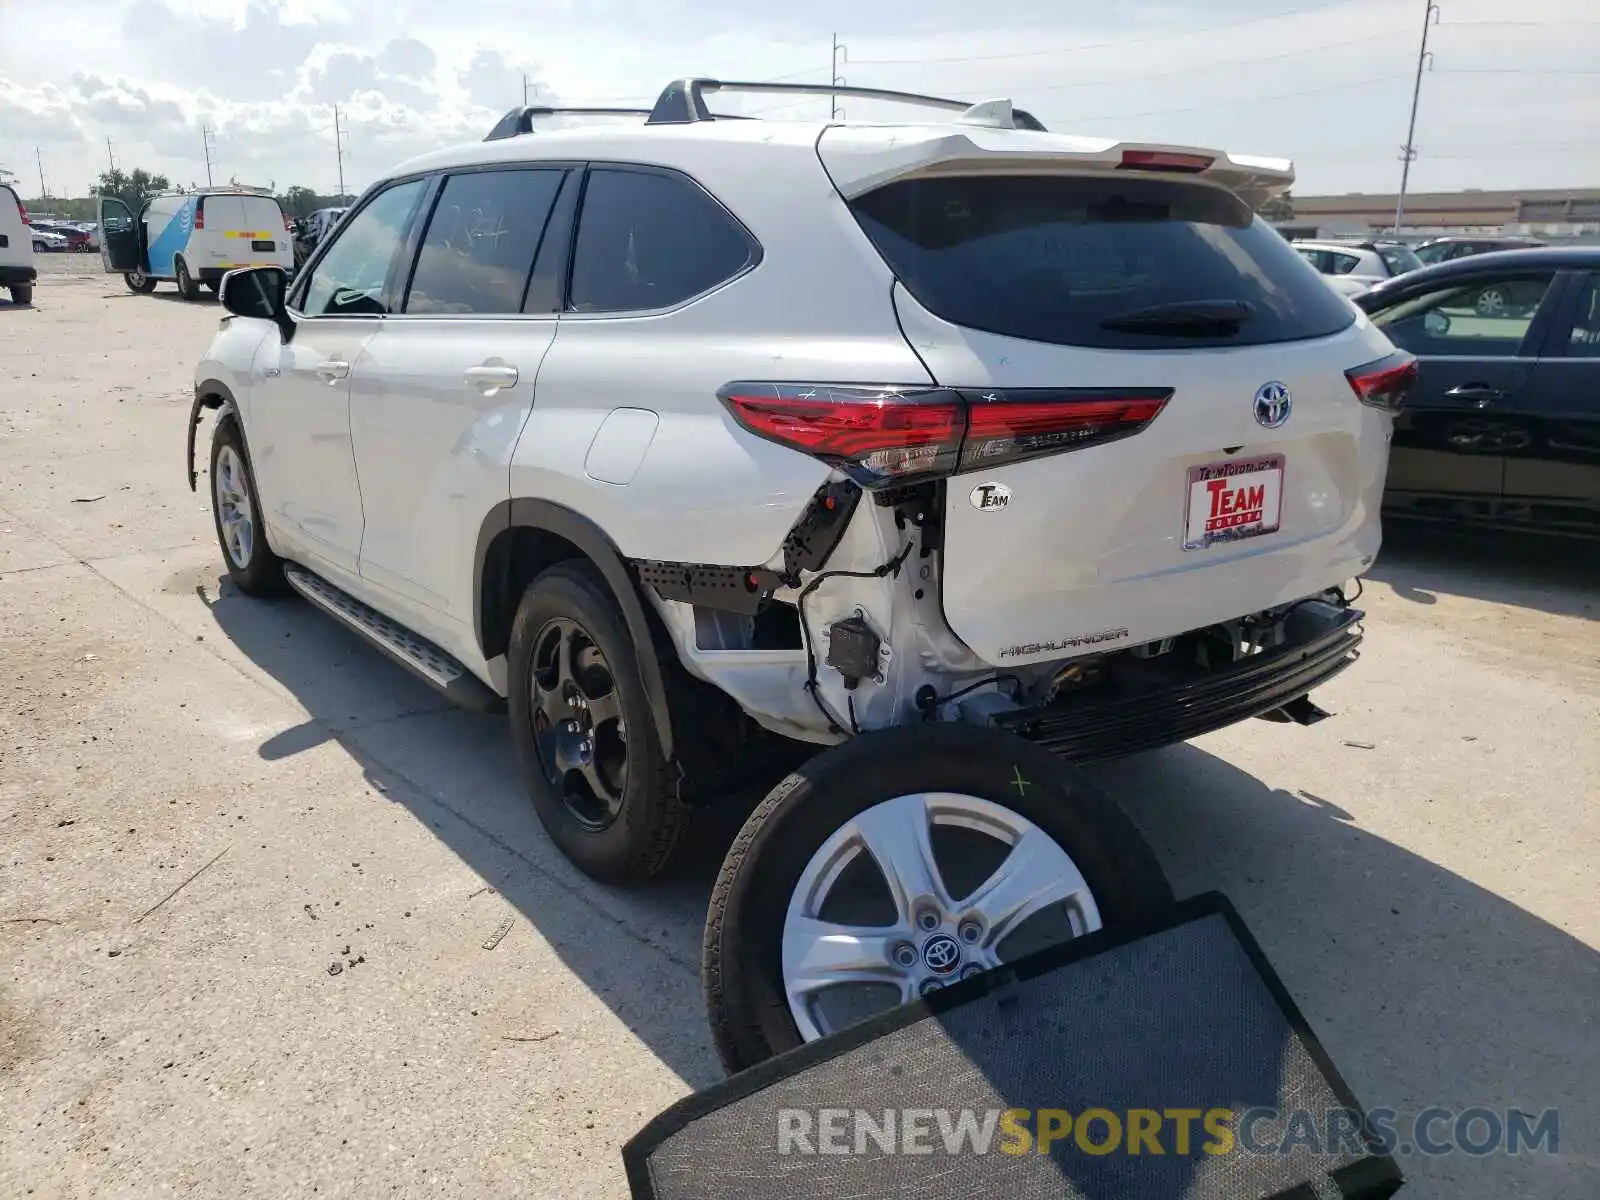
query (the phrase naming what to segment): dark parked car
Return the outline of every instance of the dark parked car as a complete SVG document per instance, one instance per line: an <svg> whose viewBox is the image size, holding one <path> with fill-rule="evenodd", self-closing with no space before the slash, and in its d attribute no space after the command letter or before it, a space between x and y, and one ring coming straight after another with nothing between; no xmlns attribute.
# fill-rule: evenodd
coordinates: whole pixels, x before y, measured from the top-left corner
<svg viewBox="0 0 1600 1200"><path fill-rule="evenodd" d="M1512 236L1461 236L1439 237L1422 243L1415 247L1415 253L1424 264L1429 265L1475 255L1503 250L1538 248L1546 244L1536 239Z"/></svg>
<svg viewBox="0 0 1600 1200"><path fill-rule="evenodd" d="M1394 515L1463 519L1503 526L1600 536L1600 246L1503 251L1452 260L1382 283L1354 300L1397 345L1419 357L1419 374L1395 429L1384 509ZM1485 294L1505 300L1485 305Z"/></svg>

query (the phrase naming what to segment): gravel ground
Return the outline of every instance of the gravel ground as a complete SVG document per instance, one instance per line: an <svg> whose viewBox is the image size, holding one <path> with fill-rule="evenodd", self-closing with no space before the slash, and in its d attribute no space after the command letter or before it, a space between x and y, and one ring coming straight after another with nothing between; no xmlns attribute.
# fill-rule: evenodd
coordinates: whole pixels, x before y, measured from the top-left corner
<svg viewBox="0 0 1600 1200"><path fill-rule="evenodd" d="M0 308L0 1061L0 1196L621 1196L618 1147L649 1115L718 1075L699 1003L698 941L711 875L732 823L708 821L696 861L667 883L627 892L586 882L547 843L522 798L501 720L456 712L303 603L252 603L223 588L207 503L184 486L182 451L192 369L219 315L215 303L132 296L90 256L46 256L33 309ZM1600 572L1593 547L1549 547L1395 531L1365 590L1370 632L1362 663L1316 697L1339 716L1308 730L1256 722L1102 770L1155 844L1181 895L1217 887L1233 897L1364 1103L1414 1112L1431 1104L1561 1110L1560 1156L1407 1158L1408 1197L1600 1196L1600 903Z"/></svg>

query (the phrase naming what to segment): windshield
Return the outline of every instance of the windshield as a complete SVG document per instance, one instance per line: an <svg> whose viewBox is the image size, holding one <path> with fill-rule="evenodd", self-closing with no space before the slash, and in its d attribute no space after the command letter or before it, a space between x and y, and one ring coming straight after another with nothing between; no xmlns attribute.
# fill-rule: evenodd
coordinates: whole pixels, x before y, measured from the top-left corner
<svg viewBox="0 0 1600 1200"><path fill-rule="evenodd" d="M1115 348L1261 344L1327 336L1351 325L1356 315L1277 232L1228 191L1192 182L1104 176L991 175L896 181L856 199L851 206L863 228L907 289L931 312L960 326L1047 343ZM1201 330L1185 320L1129 319L1130 315L1217 305L1237 307L1248 306L1248 318Z"/></svg>

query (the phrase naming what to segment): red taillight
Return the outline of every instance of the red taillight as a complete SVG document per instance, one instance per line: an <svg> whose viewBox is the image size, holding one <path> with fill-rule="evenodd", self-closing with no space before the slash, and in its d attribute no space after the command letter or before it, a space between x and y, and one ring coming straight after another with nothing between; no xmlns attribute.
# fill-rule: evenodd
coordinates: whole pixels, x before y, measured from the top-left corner
<svg viewBox="0 0 1600 1200"><path fill-rule="evenodd" d="M734 383L722 389L718 395L741 426L760 437L830 462L867 488L945 476L1068 451L1130 435L1149 425L1171 396L1171 389L1031 389L985 392L919 387L874 387L777 383Z"/></svg>
<svg viewBox="0 0 1600 1200"><path fill-rule="evenodd" d="M1384 358L1348 370L1345 374L1361 403L1390 412L1397 412L1402 408L1406 395L1417 380L1418 368L1416 357L1401 351Z"/></svg>
<svg viewBox="0 0 1600 1200"><path fill-rule="evenodd" d="M31 222L24 205L20 198L16 198L16 202L18 211L21 222L24 226L30 226Z"/></svg>
<svg viewBox="0 0 1600 1200"><path fill-rule="evenodd" d="M292 226L290 218L288 214L280 210L280 214L282 218L283 226L286 232L292 232Z"/></svg>
<svg viewBox="0 0 1600 1200"><path fill-rule="evenodd" d="M1118 167L1124 169L1159 170L1198 173L1209 169L1215 160L1212 156L1164 151L1137 150L1124 150Z"/></svg>
<svg viewBox="0 0 1600 1200"><path fill-rule="evenodd" d="M197 201L193 227L196 231L205 229L205 221L204 198L202 197Z"/></svg>

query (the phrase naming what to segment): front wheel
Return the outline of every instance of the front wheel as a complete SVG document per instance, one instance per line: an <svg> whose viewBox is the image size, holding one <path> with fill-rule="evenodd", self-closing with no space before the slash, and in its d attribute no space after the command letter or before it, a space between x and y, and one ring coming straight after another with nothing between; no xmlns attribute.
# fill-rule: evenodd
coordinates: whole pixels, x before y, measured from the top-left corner
<svg viewBox="0 0 1600 1200"><path fill-rule="evenodd" d="M155 290L155 281L142 272L129 272L124 275L125 284L134 294L149 294Z"/></svg>
<svg viewBox="0 0 1600 1200"><path fill-rule="evenodd" d="M34 291L33 285L29 284L13 285L8 289L13 303L19 306L31 305Z"/></svg>
<svg viewBox="0 0 1600 1200"><path fill-rule="evenodd" d="M259 596L280 593L286 586L282 562L267 543L261 520L262 510L250 467L248 454L237 419L231 414L222 418L215 427L211 459L214 523L232 582L246 595Z"/></svg>
<svg viewBox="0 0 1600 1200"><path fill-rule="evenodd" d="M971 726L936 723L870 733L817 756L776 787L749 818L724 861L711 901L703 950L703 974L713 1035L723 1064L732 1073L930 992L1038 950L1097 930L1140 925L1172 904L1171 888L1145 841L1121 810L1078 769L1013 735Z"/></svg>

